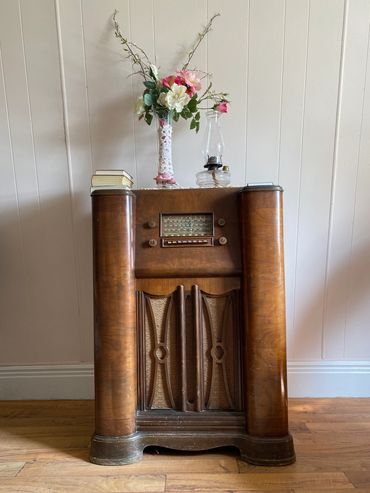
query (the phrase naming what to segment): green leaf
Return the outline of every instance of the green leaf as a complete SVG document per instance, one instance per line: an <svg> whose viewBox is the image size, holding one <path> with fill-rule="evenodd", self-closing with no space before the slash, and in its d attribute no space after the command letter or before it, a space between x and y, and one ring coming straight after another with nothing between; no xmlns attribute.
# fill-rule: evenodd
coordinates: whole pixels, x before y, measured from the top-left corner
<svg viewBox="0 0 370 493"><path fill-rule="evenodd" d="M173 120L176 122L178 122L180 115L179 113L175 112L174 112L173 116Z"/></svg>
<svg viewBox="0 0 370 493"><path fill-rule="evenodd" d="M192 115L191 111L186 107L184 107L181 113L181 116L185 119L187 119L191 117Z"/></svg>
<svg viewBox="0 0 370 493"><path fill-rule="evenodd" d="M153 115L148 112L146 113L145 114L145 120L148 125L150 125L153 119Z"/></svg>
<svg viewBox="0 0 370 493"><path fill-rule="evenodd" d="M191 121L190 125L190 129L195 129L197 125L197 123L195 119L193 118Z"/></svg>
<svg viewBox="0 0 370 493"><path fill-rule="evenodd" d="M151 106L152 104L152 95L149 93L145 93L143 97L143 101L146 106Z"/></svg>
<svg viewBox="0 0 370 493"><path fill-rule="evenodd" d="M200 125L198 121L196 124L196 133L200 132L199 131Z"/></svg>
<svg viewBox="0 0 370 493"><path fill-rule="evenodd" d="M193 113L197 111L197 97L195 96L193 96L189 102L187 106L189 110Z"/></svg>
<svg viewBox="0 0 370 493"><path fill-rule="evenodd" d="M200 120L200 116L201 116L199 111L195 114L194 118L197 122L198 121Z"/></svg>
<svg viewBox="0 0 370 493"><path fill-rule="evenodd" d="M155 82L149 81L144 81L143 83L146 88L151 89L155 89L156 87L156 86Z"/></svg>

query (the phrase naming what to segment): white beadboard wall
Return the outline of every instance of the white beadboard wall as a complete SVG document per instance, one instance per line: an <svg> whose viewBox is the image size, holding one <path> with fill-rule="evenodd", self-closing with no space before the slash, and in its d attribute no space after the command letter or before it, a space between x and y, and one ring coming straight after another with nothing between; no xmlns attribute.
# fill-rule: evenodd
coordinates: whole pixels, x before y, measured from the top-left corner
<svg viewBox="0 0 370 493"><path fill-rule="evenodd" d="M132 106L142 87L138 78L129 77L131 70L112 31L111 15L117 7L122 31L143 47L165 75L174 70L201 27L214 12L221 12L214 29L195 55L194 66L212 72L215 88L229 92L232 100L229 114L223 117L225 160L231 167L234 185L241 186L247 182L274 181L285 188L285 236L288 351L291 395L370 395L370 83L369 42L370 0L190 0L186 3L169 0L0 0L0 347L0 398L86 396L91 394L93 341L91 243L89 182L93 170L101 168L124 168L133 174L137 187L152 186L156 170L156 129L136 120ZM177 123L174 132L174 165L181 186L195 186L195 173L201 169L202 128L198 135L188 131L186 122Z"/></svg>

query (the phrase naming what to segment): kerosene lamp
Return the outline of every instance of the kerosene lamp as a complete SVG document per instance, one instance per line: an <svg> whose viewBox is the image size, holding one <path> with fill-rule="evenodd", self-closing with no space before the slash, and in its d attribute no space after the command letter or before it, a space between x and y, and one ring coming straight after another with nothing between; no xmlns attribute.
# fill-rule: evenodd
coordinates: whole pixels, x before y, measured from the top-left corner
<svg viewBox="0 0 370 493"><path fill-rule="evenodd" d="M222 156L224 148L224 141L221 129L220 120L220 112L213 110L207 111L207 126L204 139L202 151L206 170L196 174L196 181L198 186L204 188L225 187L230 185L230 172L228 166L223 166L222 160Z"/></svg>

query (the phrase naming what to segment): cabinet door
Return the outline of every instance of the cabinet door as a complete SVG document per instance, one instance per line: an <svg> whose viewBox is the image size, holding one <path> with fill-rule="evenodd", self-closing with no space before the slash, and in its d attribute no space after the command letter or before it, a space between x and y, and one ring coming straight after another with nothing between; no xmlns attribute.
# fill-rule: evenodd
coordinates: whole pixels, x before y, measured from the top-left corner
<svg viewBox="0 0 370 493"><path fill-rule="evenodd" d="M241 341L239 299L239 289L234 289L223 294L209 294L201 290L198 285L193 285L188 291L181 285L168 295L161 295L138 291L138 328L139 410L151 410L204 411L238 411L242 410L241 379Z"/></svg>
<svg viewBox="0 0 370 493"><path fill-rule="evenodd" d="M203 397L202 410L233 410L237 411L242 409L241 382L241 335L239 318L239 290L234 290L224 294L218 295L209 294L200 290L195 287L193 296L199 298L195 303L199 308L194 315L199 318L199 329L200 333L199 346L201 365L201 393Z"/></svg>
<svg viewBox="0 0 370 493"><path fill-rule="evenodd" d="M181 358L181 321L179 315L179 306L181 306L181 291L177 290L167 296L146 293L142 291L138 293L138 336L139 404L139 409L143 410L160 409L180 409L181 383L181 371L178 366Z"/></svg>

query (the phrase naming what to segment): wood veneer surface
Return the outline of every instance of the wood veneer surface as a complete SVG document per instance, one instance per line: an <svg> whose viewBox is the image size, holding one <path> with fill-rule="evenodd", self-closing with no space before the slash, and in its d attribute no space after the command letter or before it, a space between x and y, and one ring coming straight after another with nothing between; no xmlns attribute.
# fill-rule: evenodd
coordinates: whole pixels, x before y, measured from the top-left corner
<svg viewBox="0 0 370 493"><path fill-rule="evenodd" d="M252 464L275 465L289 464L295 460L293 441L288 430L287 413L282 212L282 188L273 186L239 189L169 190L162 194L152 190L93 193L96 428L92 441L91 460L94 464L121 465L139 461L146 446L161 446L179 450L202 450L231 445L238 448L243 459ZM213 248L196 247L192 241L180 239L171 242L171 249L160 237L162 232L161 219L165 214L212 213L212 237L200 241ZM140 421L135 416L136 387L139 391L139 409L143 411L169 410L168 419L177 411L201 412L211 410L219 413L217 433L205 423L199 429L179 415L175 433L164 423L155 422L158 432L140 430ZM146 292L143 277L151 280L152 288L160 283L160 278L185 278L188 285L180 284L171 293ZM223 412L237 413L243 410L244 399L245 426L231 433L225 422ZM183 218L177 227L172 219L173 228L167 235L179 235L191 226ZM242 268L241 288L219 293L221 286L232 285L241 273ZM135 334L134 293L135 283L137 292L137 330ZM138 341L138 373L135 372L135 347ZM190 283L190 278L199 278L199 283ZM201 279L218 278L209 283ZM244 305L244 317L239 308ZM232 282L224 281L229 276Z"/></svg>
<svg viewBox="0 0 370 493"><path fill-rule="evenodd" d="M146 492L224 492L270 491L277 492L338 491L349 490L361 493L370 491L370 452L369 441L370 419L370 399L291 399L289 403L290 429L294 436L297 459L295 464L279 468L270 468L250 465L239 460L237 453L227 449L218 450L210 453L176 453L164 450L152 450L144 454L144 459L139 463L118 467L100 466L89 463L88 445L94 425L94 401L0 401L0 492L56 493L73 492L83 493Z"/></svg>
<svg viewBox="0 0 370 493"><path fill-rule="evenodd" d="M135 270L137 278L164 277L190 277L237 276L241 273L240 254L239 221L238 206L237 202L239 189L233 188L221 188L200 190L192 189L164 190L159 197L159 190L135 190L137 215L136 220L136 235ZM160 213L214 213L215 225L215 247L207 247L173 248L148 247L148 240L154 239L160 244ZM226 237L228 242L225 246L218 245L218 239L222 236ZM220 218L225 219L226 223L223 227L218 226L217 222ZM150 221L157 225L153 228L147 227Z"/></svg>

